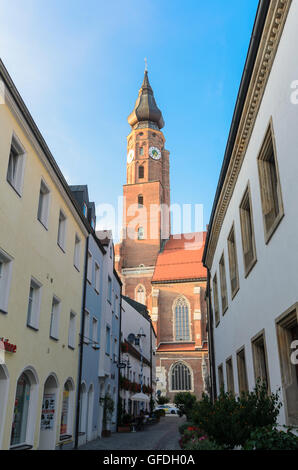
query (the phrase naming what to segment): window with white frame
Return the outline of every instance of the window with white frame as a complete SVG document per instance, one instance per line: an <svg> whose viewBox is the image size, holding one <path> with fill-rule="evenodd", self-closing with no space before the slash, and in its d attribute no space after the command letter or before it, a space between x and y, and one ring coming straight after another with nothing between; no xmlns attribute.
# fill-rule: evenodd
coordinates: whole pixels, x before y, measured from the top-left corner
<svg viewBox="0 0 298 470"><path fill-rule="evenodd" d="M76 327L76 315L75 313L71 311L70 313L69 328L68 342L68 346L73 349L75 348Z"/></svg>
<svg viewBox="0 0 298 470"><path fill-rule="evenodd" d="M275 145L272 121L271 121L266 134L258 159L259 179L260 183L261 199L265 233L266 242L267 244L282 218L284 214L281 188L278 167Z"/></svg>
<svg viewBox="0 0 298 470"><path fill-rule="evenodd" d="M111 304L112 300L112 281L109 275L108 278L108 300Z"/></svg>
<svg viewBox="0 0 298 470"><path fill-rule="evenodd" d="M7 313L8 309L8 302L11 282L12 264L12 259L7 253L0 249L0 311L3 313Z"/></svg>
<svg viewBox="0 0 298 470"><path fill-rule="evenodd" d="M92 339L94 343L97 343L98 337L98 320L94 317L93 316L92 323Z"/></svg>
<svg viewBox="0 0 298 470"><path fill-rule="evenodd" d="M218 377L219 391L220 393L223 389L224 392L224 377L223 368L223 364L221 364L218 368Z"/></svg>
<svg viewBox="0 0 298 470"><path fill-rule="evenodd" d="M111 343L111 330L109 326L106 326L106 354L109 355L110 355Z"/></svg>
<svg viewBox="0 0 298 470"><path fill-rule="evenodd" d="M223 253L219 263L220 280L221 292L222 312L224 314L228 308L227 286L226 279L225 262L224 255Z"/></svg>
<svg viewBox="0 0 298 470"><path fill-rule="evenodd" d="M219 304L218 295L218 290L217 275L216 273L213 279L213 292L214 308L214 312L215 322L216 326L218 326L220 322Z"/></svg>
<svg viewBox="0 0 298 470"><path fill-rule="evenodd" d="M190 341L190 329L189 314L189 310L187 302L185 298L179 298L174 305L174 311L175 319L174 317L175 325L175 341Z"/></svg>
<svg viewBox="0 0 298 470"><path fill-rule="evenodd" d="M119 313L119 298L117 294L115 297L115 314L118 319Z"/></svg>
<svg viewBox="0 0 298 470"><path fill-rule="evenodd" d="M45 182L43 180L41 181L39 197L38 210L37 218L46 228L48 227L49 209L50 191Z"/></svg>
<svg viewBox="0 0 298 470"><path fill-rule="evenodd" d="M64 213L60 210L59 216L58 229L58 235L57 242L60 248L64 251L65 251L66 239L66 217Z"/></svg>
<svg viewBox="0 0 298 470"><path fill-rule="evenodd" d="M75 236L74 259L74 264L75 268L79 271L80 269L80 264L81 246L81 240L77 234Z"/></svg>
<svg viewBox="0 0 298 470"><path fill-rule="evenodd" d="M256 252L254 230L253 218L251 201L250 190L248 186L243 197L242 201L240 205L240 217L242 237L243 253L244 258L245 272L247 277L257 260L256 256Z"/></svg>
<svg viewBox="0 0 298 470"><path fill-rule="evenodd" d="M228 358L226 362L226 367L227 385L227 390L228 392L233 394L235 393L234 382L233 365L232 358Z"/></svg>
<svg viewBox="0 0 298 470"><path fill-rule="evenodd" d="M246 365L245 349L244 348L238 352L237 355L238 378L239 390L240 394L243 392L248 392L249 390Z"/></svg>
<svg viewBox="0 0 298 470"><path fill-rule="evenodd" d="M100 267L98 263L96 261L95 263L95 289L98 294L100 290Z"/></svg>
<svg viewBox="0 0 298 470"><path fill-rule="evenodd" d="M192 389L192 379L191 372L189 367L182 363L178 363L172 368L171 375L171 379L172 391L191 391Z"/></svg>
<svg viewBox="0 0 298 470"><path fill-rule="evenodd" d="M16 137L13 135L12 139L10 151L8 167L7 174L7 180L9 183L15 190L21 196L23 182L25 158L25 152L23 148Z"/></svg>
<svg viewBox="0 0 298 470"><path fill-rule="evenodd" d="M230 279L232 298L235 296L239 289L239 279L238 266L237 253L235 237L235 232L234 225L233 225L228 238L228 247L229 263Z"/></svg>
<svg viewBox="0 0 298 470"><path fill-rule="evenodd" d="M59 330L60 316L61 304L60 300L56 297L54 296L52 300L51 315L50 333L50 337L57 340L59 339Z"/></svg>
<svg viewBox="0 0 298 470"><path fill-rule="evenodd" d="M92 283L92 255L88 250L87 265L87 279L91 285Z"/></svg>
<svg viewBox="0 0 298 470"><path fill-rule="evenodd" d="M90 315L88 311L86 310L85 309L84 315L85 319L84 317L84 336L83 340L85 344L89 344L90 332Z"/></svg>
<svg viewBox="0 0 298 470"><path fill-rule="evenodd" d="M38 329L39 321L40 310L41 290L41 284L36 280L32 278L30 284L28 303L27 316L27 326L31 327L35 329Z"/></svg>

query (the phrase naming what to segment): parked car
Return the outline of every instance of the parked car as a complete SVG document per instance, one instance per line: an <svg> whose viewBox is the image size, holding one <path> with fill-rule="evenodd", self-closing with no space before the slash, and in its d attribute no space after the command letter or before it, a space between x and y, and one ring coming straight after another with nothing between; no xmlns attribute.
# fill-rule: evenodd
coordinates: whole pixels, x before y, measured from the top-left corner
<svg viewBox="0 0 298 470"><path fill-rule="evenodd" d="M158 405L155 409L154 411L159 410L157 409L164 410L166 414L167 415L180 415L180 410L173 404L167 404L163 405Z"/></svg>

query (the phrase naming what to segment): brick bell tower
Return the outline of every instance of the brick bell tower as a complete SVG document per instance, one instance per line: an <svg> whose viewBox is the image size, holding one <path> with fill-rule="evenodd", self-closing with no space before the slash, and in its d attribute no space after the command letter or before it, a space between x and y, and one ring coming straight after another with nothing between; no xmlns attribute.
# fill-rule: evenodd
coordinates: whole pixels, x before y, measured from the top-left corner
<svg viewBox="0 0 298 470"><path fill-rule="evenodd" d="M121 243L116 249L116 263L118 260L118 270L123 282L124 294L146 305L151 313L152 306L151 293L152 289L151 282L157 258L165 240L170 237L170 216L169 212L170 202L169 153L165 148L165 138L161 130L165 126L161 111L157 107L152 89L149 82L147 69L145 70L144 79L133 110L128 119L131 131L127 138L127 183L123 188L124 201L123 228L123 234Z"/></svg>

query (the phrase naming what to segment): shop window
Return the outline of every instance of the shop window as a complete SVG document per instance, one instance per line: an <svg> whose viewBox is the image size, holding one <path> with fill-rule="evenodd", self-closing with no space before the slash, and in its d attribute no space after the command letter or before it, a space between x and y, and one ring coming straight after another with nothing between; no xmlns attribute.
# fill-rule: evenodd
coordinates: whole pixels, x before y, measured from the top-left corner
<svg viewBox="0 0 298 470"><path fill-rule="evenodd" d="M30 396L30 390L31 388L30 381L26 373L23 373L18 380L17 384L15 400L14 409L11 438L11 446L26 444L27 432L27 428L29 412Z"/></svg>
<svg viewBox="0 0 298 470"><path fill-rule="evenodd" d="M73 387L69 379L64 385L62 403L61 419L60 430L60 439L62 440L72 436L72 426L73 404Z"/></svg>

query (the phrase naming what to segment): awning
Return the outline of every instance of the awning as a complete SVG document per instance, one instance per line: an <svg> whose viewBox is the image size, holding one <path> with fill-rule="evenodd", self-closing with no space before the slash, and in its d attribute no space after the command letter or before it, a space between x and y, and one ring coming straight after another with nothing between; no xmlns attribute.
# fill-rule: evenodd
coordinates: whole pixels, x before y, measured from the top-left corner
<svg viewBox="0 0 298 470"><path fill-rule="evenodd" d="M145 402L150 402L150 398L146 395L143 393L140 393L133 395L131 398L132 401Z"/></svg>

